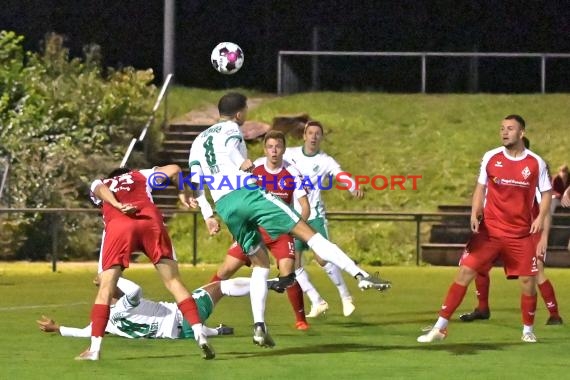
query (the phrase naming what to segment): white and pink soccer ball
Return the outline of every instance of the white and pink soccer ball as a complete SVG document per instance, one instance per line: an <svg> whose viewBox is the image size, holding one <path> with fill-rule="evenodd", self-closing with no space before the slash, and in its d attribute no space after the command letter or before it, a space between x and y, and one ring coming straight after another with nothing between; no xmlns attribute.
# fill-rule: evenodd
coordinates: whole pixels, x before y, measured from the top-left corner
<svg viewBox="0 0 570 380"><path fill-rule="evenodd" d="M211 61L214 68L220 73L228 75L233 74L240 70L244 62L244 54L242 49L237 44L230 42L221 42L212 50L211 57Z"/></svg>

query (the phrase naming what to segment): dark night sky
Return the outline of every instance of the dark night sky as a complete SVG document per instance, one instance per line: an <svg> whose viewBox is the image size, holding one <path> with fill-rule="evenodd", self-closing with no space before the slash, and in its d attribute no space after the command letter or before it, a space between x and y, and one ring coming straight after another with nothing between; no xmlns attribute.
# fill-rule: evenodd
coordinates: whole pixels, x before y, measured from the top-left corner
<svg viewBox="0 0 570 380"><path fill-rule="evenodd" d="M281 49L310 50L312 27L319 27L321 50L409 51L558 52L570 53L570 2L554 1L372 1L297 1L261 0L238 1L202 0L177 0L176 39L176 81L181 84L200 87L216 87L241 86L275 91L277 51ZM101 45L105 63L109 66L131 65L142 69L152 67L158 78L162 76L163 0L102 0L80 1L46 0L4 0L0 20L0 29L13 30L26 36L26 48L37 50L44 33L53 31L64 34L73 55L81 55L81 47L89 42ZM230 77L219 75L209 66L210 51L220 40L237 42L245 50L246 62L241 72ZM323 64L329 81L341 80L345 68L351 67L356 83L374 75L378 61L357 62L324 60ZM389 60L381 65L392 82L385 84L405 91L411 80L395 68L406 67L406 63ZM433 74L436 79L460 77L465 63L440 62L441 70ZM535 63L523 62L522 67L506 77L505 81L522 80L536 71ZM481 70L482 79L494 72L512 64L487 62L487 71ZM569 81L570 64L558 67L560 83ZM310 66L307 61L299 62L299 67ZM553 76L558 66L553 65Z"/></svg>

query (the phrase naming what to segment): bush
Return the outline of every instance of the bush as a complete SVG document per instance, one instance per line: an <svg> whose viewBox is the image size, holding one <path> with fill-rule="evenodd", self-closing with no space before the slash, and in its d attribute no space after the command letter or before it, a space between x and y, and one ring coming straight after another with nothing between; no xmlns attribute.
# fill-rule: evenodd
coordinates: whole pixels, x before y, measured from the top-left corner
<svg viewBox="0 0 570 380"><path fill-rule="evenodd" d="M0 156L8 156L10 164L7 193L3 201L13 207L49 208L60 207L84 207L89 204L86 196L90 180L117 166L132 136L138 133L150 114L156 89L150 83L153 79L152 70L140 71L128 67L117 70L100 68L100 48L95 45L85 46L83 59L71 58L63 43L63 37L56 34L47 34L40 53L24 52L22 45L23 37L3 30L0 34L0 138ZM96 239L86 238L86 234L101 234L100 224L86 221L94 216L83 218L76 215L64 219L60 242L68 257L81 257L96 248L91 245ZM35 236L44 224L49 223L41 214L23 215L23 221L15 233L24 234L29 240L45 241L41 236ZM33 249L25 249L29 243L16 254L17 258L43 259L47 255L45 244L36 245ZM88 228L89 223L97 227Z"/></svg>

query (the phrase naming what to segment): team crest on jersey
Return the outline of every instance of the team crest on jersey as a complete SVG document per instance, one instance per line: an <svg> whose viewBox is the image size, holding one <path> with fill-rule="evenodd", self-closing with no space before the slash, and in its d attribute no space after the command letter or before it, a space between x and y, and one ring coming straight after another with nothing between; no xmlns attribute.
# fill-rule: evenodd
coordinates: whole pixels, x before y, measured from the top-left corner
<svg viewBox="0 0 570 380"><path fill-rule="evenodd" d="M531 174L531 172L527 165L522 171L521 174L522 174L524 179L526 180Z"/></svg>
<svg viewBox="0 0 570 380"><path fill-rule="evenodd" d="M502 162L503 161L496 161L494 166L497 167L501 168L503 167Z"/></svg>
<svg viewBox="0 0 570 380"><path fill-rule="evenodd" d="M317 172L319 169L319 165L315 165L313 168L313 172Z"/></svg>

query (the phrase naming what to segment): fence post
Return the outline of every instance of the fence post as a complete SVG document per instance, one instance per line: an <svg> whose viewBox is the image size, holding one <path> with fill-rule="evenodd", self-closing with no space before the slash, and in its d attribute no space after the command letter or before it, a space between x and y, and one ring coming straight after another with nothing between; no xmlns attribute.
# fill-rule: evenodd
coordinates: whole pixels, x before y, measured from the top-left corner
<svg viewBox="0 0 570 380"><path fill-rule="evenodd" d="M541 93L544 94L545 94L546 68L546 57L543 53L543 55L541 55Z"/></svg>
<svg viewBox="0 0 570 380"><path fill-rule="evenodd" d="M426 64L426 55L424 54L422 54L421 59L421 92L425 94L426 92L426 80L427 74L426 69L427 71Z"/></svg>
<svg viewBox="0 0 570 380"><path fill-rule="evenodd" d="M197 213L193 213L193 257L192 262L194 267L196 266L197 262Z"/></svg>
<svg viewBox="0 0 570 380"><path fill-rule="evenodd" d="M282 95L283 90L282 89L282 59L283 59L281 54L279 51L278 55L277 68L277 93L278 95Z"/></svg>
<svg viewBox="0 0 570 380"><path fill-rule="evenodd" d="M422 220L422 216L421 214L417 214L415 215L416 227L416 265L419 266L420 262L420 253L421 249L420 238L420 232L421 228L420 228Z"/></svg>
<svg viewBox="0 0 570 380"><path fill-rule="evenodd" d="M59 221L58 214L56 213L52 213L51 216L51 226L50 231L51 229L52 251L52 272L56 272L57 270L57 261L58 233Z"/></svg>

